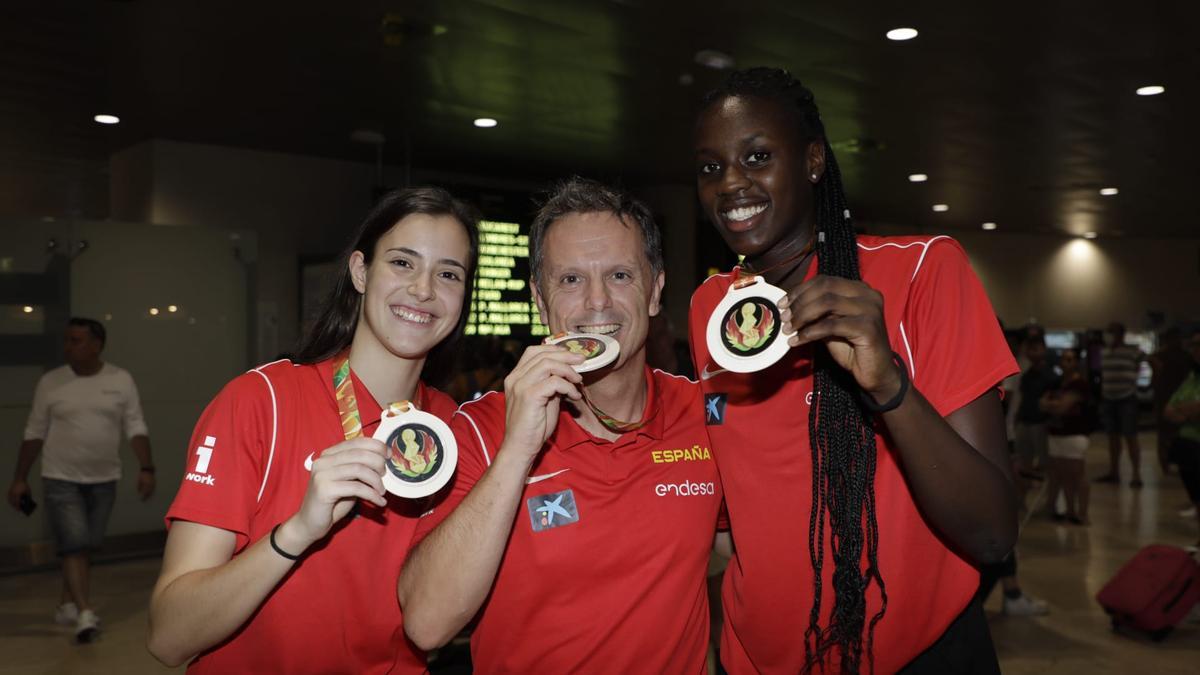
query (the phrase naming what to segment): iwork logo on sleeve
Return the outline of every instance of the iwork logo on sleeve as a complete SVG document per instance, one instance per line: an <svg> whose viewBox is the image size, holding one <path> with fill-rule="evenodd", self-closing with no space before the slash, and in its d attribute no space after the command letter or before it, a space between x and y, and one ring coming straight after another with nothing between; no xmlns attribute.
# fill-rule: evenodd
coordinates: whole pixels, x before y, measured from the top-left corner
<svg viewBox="0 0 1200 675"><path fill-rule="evenodd" d="M527 498L527 506L533 531L538 532L571 524L579 521L580 517L573 493L570 488L564 491Z"/></svg>
<svg viewBox="0 0 1200 675"><path fill-rule="evenodd" d="M202 445L198 447L196 451L197 459L194 472L190 472L185 475L185 480L190 481L209 486L215 485L215 479L212 475L208 475L208 470L216 443L216 437L212 436L206 436Z"/></svg>

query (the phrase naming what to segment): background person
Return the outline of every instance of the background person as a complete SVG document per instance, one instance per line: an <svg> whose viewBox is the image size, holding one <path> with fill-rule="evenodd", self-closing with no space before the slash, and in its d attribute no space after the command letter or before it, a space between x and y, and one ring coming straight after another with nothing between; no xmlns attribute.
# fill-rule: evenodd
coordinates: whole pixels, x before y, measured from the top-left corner
<svg viewBox="0 0 1200 675"><path fill-rule="evenodd" d="M1101 483L1120 483L1119 465L1121 453L1121 443L1123 439L1127 447L1132 470L1132 478L1129 485L1134 488L1142 487L1140 459L1141 455L1137 427L1138 408L1136 379L1139 365L1144 356L1136 345L1125 344L1125 326L1117 321L1108 326L1109 343L1101 349L1101 419L1108 438L1110 465L1108 473L1095 480Z"/></svg>
<svg viewBox="0 0 1200 675"><path fill-rule="evenodd" d="M1041 396L1039 406L1049 415L1048 436L1051 476L1047 500L1047 507L1052 517L1060 516L1055 511L1060 487L1065 497L1066 511L1063 515L1068 522L1081 525L1088 524L1089 487L1085 472L1086 455L1090 442L1091 432L1089 414L1090 387L1081 370L1081 361L1077 350L1065 349L1060 356L1059 365L1062 371L1060 380Z"/></svg>
<svg viewBox="0 0 1200 675"><path fill-rule="evenodd" d="M62 600L55 613L56 624L73 625L77 641L90 641L100 627L100 620L89 600L90 554L102 544L122 470L119 449L122 428L139 463L137 490L143 502L151 496L156 485L148 433L134 381L127 371L100 359L107 340L104 325L93 319L76 317L69 319L65 334L64 355L67 364L44 374L38 382L8 497L13 508L19 508L23 497L31 494L26 477L40 452L45 506L62 565L63 581Z"/></svg>

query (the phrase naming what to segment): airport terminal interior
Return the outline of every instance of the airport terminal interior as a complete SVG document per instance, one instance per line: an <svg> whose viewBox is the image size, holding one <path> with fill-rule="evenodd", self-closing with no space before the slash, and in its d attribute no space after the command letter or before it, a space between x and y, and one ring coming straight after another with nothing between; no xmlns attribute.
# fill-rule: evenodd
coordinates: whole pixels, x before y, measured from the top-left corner
<svg viewBox="0 0 1200 675"><path fill-rule="evenodd" d="M1198 416L1171 412L1200 398L1200 226L1194 205L1200 135L1200 3L1167 1L1067 3L857 2L582 0L379 0L349 3L150 0L18 0L0 5L0 448L0 470L28 488L25 500L7 482L0 526L0 673L167 673L146 646L150 595L162 567L167 511L186 480L205 480L190 440L205 408L232 379L262 364L296 356L345 270L343 248L370 209L394 189L442 187L478 211L478 257L461 344L421 375L460 404L500 389L524 351L552 334L531 285L530 237L535 215L557 182L576 175L621 188L646 205L660 231L665 286L644 347L648 365L693 380L705 379L689 334L692 293L707 279L743 264L702 194L711 163L696 146L707 94L743 68L783 68L810 89L845 188L848 221L860 236L951 237L961 245L1021 372L1003 382L1019 524L1015 572L980 599L1002 673L1200 673L1200 602L1158 632L1118 624L1096 596L1146 547L1159 544L1198 560L1200 486ZM23 467L43 378L72 362L68 339L81 316L99 325L103 361L127 371L137 390L149 450L122 439L111 515L89 560L92 618L55 616L63 594L61 523L51 522L41 459ZM1047 455L1046 410L1020 403L1060 387L1077 362L1091 402L1077 415L1083 440L1070 467ZM431 673L472 673L467 631L428 657ZM1090 488L1083 511L1050 492L1060 474ZM708 574L713 605L727 559L714 552ZM1114 376L1109 354L1130 353L1129 370ZM1176 598L1200 598L1200 570ZM723 673L713 638L707 672ZM1109 429L1116 429L1118 459L1113 475ZM912 357L906 333L896 358ZM394 574L379 591L394 596ZM1111 400L1119 378L1129 389Z"/></svg>

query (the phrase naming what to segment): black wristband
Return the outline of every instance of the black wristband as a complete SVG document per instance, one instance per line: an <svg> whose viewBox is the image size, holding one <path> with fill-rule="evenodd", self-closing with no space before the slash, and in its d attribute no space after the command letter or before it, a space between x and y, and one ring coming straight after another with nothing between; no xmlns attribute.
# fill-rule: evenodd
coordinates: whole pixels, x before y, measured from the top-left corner
<svg viewBox="0 0 1200 675"><path fill-rule="evenodd" d="M878 403L866 392L860 389L859 394L862 404L868 411L874 414L882 414L893 410L900 406L908 391L910 386L907 366L898 354L893 351L892 358L893 362L898 366L901 381L899 389L892 399L883 404Z"/></svg>
<svg viewBox="0 0 1200 675"><path fill-rule="evenodd" d="M143 466L139 468L141 472L146 472L151 474L155 474L155 468L152 464L147 466Z"/></svg>
<svg viewBox="0 0 1200 675"><path fill-rule="evenodd" d="M301 556L290 554L280 548L275 539L277 531L283 523L279 523L270 531L269 540L271 546L276 553L285 558L292 561L298 560Z"/></svg>

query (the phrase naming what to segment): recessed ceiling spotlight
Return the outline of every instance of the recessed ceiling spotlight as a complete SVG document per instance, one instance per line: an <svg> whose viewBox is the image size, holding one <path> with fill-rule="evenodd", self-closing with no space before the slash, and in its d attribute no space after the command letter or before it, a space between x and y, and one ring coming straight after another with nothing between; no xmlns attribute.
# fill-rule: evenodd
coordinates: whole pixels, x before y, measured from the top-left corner
<svg viewBox="0 0 1200 675"><path fill-rule="evenodd" d="M916 29L907 27L902 27L890 30L886 33L886 37L890 40L895 41L905 41L910 40L918 36L918 32Z"/></svg>
<svg viewBox="0 0 1200 675"><path fill-rule="evenodd" d="M988 231L996 230L998 226L995 222L985 222L981 226L983 230Z"/></svg>
<svg viewBox="0 0 1200 675"><path fill-rule="evenodd" d="M1099 190L1099 193L1104 196L1111 196L1119 194L1119 189L1115 187L1107 187Z"/></svg>
<svg viewBox="0 0 1200 675"><path fill-rule="evenodd" d="M476 118L473 122L474 126L480 128L492 128L498 126L498 121L493 118L482 117L480 118Z"/></svg>
<svg viewBox="0 0 1200 675"><path fill-rule="evenodd" d="M33 313L34 310L35 309L31 306L25 305L27 306L23 306L23 312L27 314Z"/></svg>
<svg viewBox="0 0 1200 675"><path fill-rule="evenodd" d="M1161 94L1165 92L1165 87L1160 85L1150 85L1137 88L1136 93L1140 96L1153 96Z"/></svg>
<svg viewBox="0 0 1200 675"><path fill-rule="evenodd" d="M98 114L93 117L95 122L107 125L113 125L117 124L121 121L117 116L109 114Z"/></svg>
<svg viewBox="0 0 1200 675"><path fill-rule="evenodd" d="M157 307L152 307L150 308L149 309L149 314L153 316L159 315L160 311Z"/></svg>
<svg viewBox="0 0 1200 675"><path fill-rule="evenodd" d="M949 206L946 204L934 204L931 209L935 212L946 212L949 210Z"/></svg>
<svg viewBox="0 0 1200 675"><path fill-rule="evenodd" d="M1091 240L1097 238L1097 233L1093 231L1089 231L1082 234L1083 238Z"/></svg>
<svg viewBox="0 0 1200 675"><path fill-rule="evenodd" d="M725 70L732 69L735 64L733 57L726 53L715 49L703 49L696 52L693 59L696 63L715 70Z"/></svg>
<svg viewBox="0 0 1200 675"><path fill-rule="evenodd" d="M917 173L915 174L911 174L908 176L908 180L915 183L926 182L928 179L928 175L921 173Z"/></svg>

